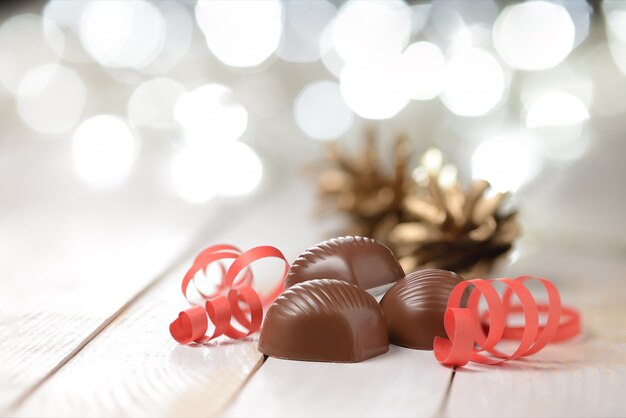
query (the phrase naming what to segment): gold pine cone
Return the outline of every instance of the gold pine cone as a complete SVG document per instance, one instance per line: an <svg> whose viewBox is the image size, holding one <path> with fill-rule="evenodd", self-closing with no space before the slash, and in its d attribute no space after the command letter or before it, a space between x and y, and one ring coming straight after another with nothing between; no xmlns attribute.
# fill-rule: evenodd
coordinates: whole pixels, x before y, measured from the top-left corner
<svg viewBox="0 0 626 418"><path fill-rule="evenodd" d="M406 273L422 268L440 268L455 271L470 277L484 275L491 271L496 261L511 249L514 241L521 234L515 211L505 212L501 208L507 194L491 193L488 182L481 180L474 181L467 190L463 189L456 175L456 168L450 165L442 166L443 157L438 149L430 149L422 156L421 163L415 170L409 172L410 153L407 140L401 137L396 140L394 147L392 174L382 167L379 160L374 136L370 133L366 137L365 151L359 159L353 159L343 154L334 146L329 149L329 155L318 178L321 204L327 209L346 214L350 220L350 225L341 233L369 236L388 246L399 260Z"/></svg>

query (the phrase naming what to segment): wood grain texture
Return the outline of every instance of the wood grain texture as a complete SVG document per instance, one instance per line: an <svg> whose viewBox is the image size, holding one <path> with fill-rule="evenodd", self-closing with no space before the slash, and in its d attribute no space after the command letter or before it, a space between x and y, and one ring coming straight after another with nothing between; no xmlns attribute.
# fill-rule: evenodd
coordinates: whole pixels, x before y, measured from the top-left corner
<svg viewBox="0 0 626 418"><path fill-rule="evenodd" d="M267 417L317 416L432 416L439 410L450 380L451 370L438 365L431 351L413 350L392 345L388 353L360 363L351 364L303 362L268 358L223 415L230 417L262 416Z"/></svg>
<svg viewBox="0 0 626 418"><path fill-rule="evenodd" d="M245 341L219 340L195 347L177 345L169 334L168 327L179 311L189 306L180 293L180 280L191 261L191 257L155 287L151 289L91 342L66 365L39 388L15 413L22 416L172 416L203 416L215 414L227 404L261 362L262 356L257 352L255 339ZM293 260L303 249L318 241L318 230L312 227L313 220L309 211L304 209L311 204L306 198L292 203L292 197L298 185L274 194L264 204L242 205L243 214L233 219L223 216L229 227L225 233L205 236L206 244L225 242L236 244L244 249L263 244L274 245L284 250L288 259ZM255 271L261 288L283 268L279 262L270 261L273 265L259 265ZM267 219L280 220L281 232L277 238L276 223Z"/></svg>
<svg viewBox="0 0 626 418"><path fill-rule="evenodd" d="M309 210L313 204L298 182L269 197L266 205L251 204L244 201L220 212L181 209L180 205L143 194L135 196L138 183L131 183L118 198L109 200L75 187L55 197L44 189L35 190L46 198L40 201L15 185L13 191L3 188L2 198L17 200L17 205L0 209L0 251L4 258L0 270L0 409L27 393L21 406L10 415L77 416L213 415L225 407L260 364L254 341L210 343L200 347L179 347L170 339L166 326L186 304L178 292L179 279L189 259L126 309L120 310L189 246L190 236L206 218L213 218L229 232L218 235L207 232L197 240L198 246L226 240L246 248L261 244L273 244L284 250L291 261L306 248L320 241L330 228L313 221ZM431 353L393 347L389 354L357 365L329 365L268 359L225 412L229 416L256 415L346 415L433 416L446 398L444 413L451 416L626 415L626 409L620 389L624 387L626 340L623 279L626 269L623 262L556 252L536 245L500 272L508 274L540 274L556 281L567 302L583 307L586 335L579 340L549 348L526 361L490 368L473 366L455 375L448 398L445 396L451 372L437 364ZM96 200L72 200L78 192Z"/></svg>
<svg viewBox="0 0 626 418"><path fill-rule="evenodd" d="M159 184L149 177L161 164L160 155L150 155L138 162L127 182L112 191L95 189L81 183L73 171L70 138L47 142L31 141L19 133L9 146L3 146L0 170L0 229L0 386L0 414L29 393L36 385L62 365L116 315L118 311L185 251L191 239L214 213L215 209L189 205L159 189Z"/></svg>
<svg viewBox="0 0 626 418"><path fill-rule="evenodd" d="M564 302L580 308L583 322L583 335L569 342L550 345L537 354L519 361L509 362L500 366L484 366L472 364L456 372L445 411L446 415L451 417L480 416L516 417L523 416L560 416L569 417L592 416L626 416L626 399L623 395L626 382L626 309L623 305L626 295L623 279L626 275L626 264L620 259L593 257L564 253L557 248L546 248L521 258L507 269L512 273L530 269L543 270L546 276L556 279Z"/></svg>
<svg viewBox="0 0 626 418"><path fill-rule="evenodd" d="M256 349L256 341L217 340L198 346L182 346L175 343L169 334L168 325L177 315L177 311L184 307L177 289L178 282L185 269L179 269L118 318L27 400L16 414L22 416L99 416L212 415L222 407L239 388L254 369L260 365L262 357Z"/></svg>
<svg viewBox="0 0 626 418"><path fill-rule="evenodd" d="M551 345L536 355L522 361L511 362L497 367L474 365L458 370L454 379L446 412L450 416L509 416L513 417L526 416L623 416L626 412L626 398L622 395L626 384L626 344L608 341L592 334L588 334L575 341ZM623 323L626 314L624 310L618 314Z"/></svg>
<svg viewBox="0 0 626 418"><path fill-rule="evenodd" d="M64 222L55 223L53 228L43 229L40 233L63 237L63 229L67 227L69 237L50 244L50 250L36 250L32 259L29 253L21 258L11 260L10 267L14 269L4 277L0 289L0 336L2 343L0 347L0 386L4 388L0 393L0 410L11 403L56 367L96 330L108 321L131 297L139 292L170 263L178 257L205 217L171 221L178 218L176 212L163 208L147 215L139 209L132 215L113 226L104 224L93 227L68 225ZM90 212L90 216L78 216L80 222L96 224L107 216L98 217L99 212ZM91 236L72 237L77 229L98 230ZM156 230L153 225L162 225Z"/></svg>

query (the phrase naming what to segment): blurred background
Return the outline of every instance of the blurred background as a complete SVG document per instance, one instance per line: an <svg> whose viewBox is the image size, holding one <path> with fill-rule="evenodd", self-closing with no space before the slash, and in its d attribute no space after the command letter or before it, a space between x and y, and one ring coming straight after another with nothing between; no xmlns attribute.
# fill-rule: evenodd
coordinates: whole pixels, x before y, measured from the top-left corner
<svg viewBox="0 0 626 418"><path fill-rule="evenodd" d="M295 182L294 201L314 197L315 185L301 168L323 157L325 143L338 140L345 150L358 152L365 129L377 129L383 159L396 135L405 133L413 144L416 158L430 146L437 146L467 184L473 178L488 179L497 191L512 191L525 233L519 248L547 248L620 260L626 253L624 218L626 163L626 2L579 0L544 1L440 0L431 2L298 0L208 1L4 1L0 7L0 249L2 280L20 281L44 273L58 286L65 278L89 270L106 258L124 272L133 256L171 253L171 243L208 220L223 218L222 203L237 205L255 196L266 195Z"/></svg>

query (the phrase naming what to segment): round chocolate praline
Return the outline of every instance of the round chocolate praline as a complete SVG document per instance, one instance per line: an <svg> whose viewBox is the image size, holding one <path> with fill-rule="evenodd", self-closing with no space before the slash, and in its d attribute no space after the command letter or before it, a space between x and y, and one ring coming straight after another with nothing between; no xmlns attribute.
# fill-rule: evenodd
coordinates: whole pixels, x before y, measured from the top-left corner
<svg viewBox="0 0 626 418"><path fill-rule="evenodd" d="M385 246L370 238L355 236L348 236L328 240L308 249L297 258L292 265L285 281L285 288L311 279L335 279L354 284L365 290L395 282L405 276L404 271L390 250Z"/></svg>
<svg viewBox="0 0 626 418"><path fill-rule="evenodd" d="M444 315L446 310L448 297L455 286L463 280L461 276L451 271L436 269L425 269L410 274L400 280L388 291L380 302L387 325L390 342L394 344L411 348L427 350L432 350L435 336L446 337L444 325Z"/></svg>
<svg viewBox="0 0 626 418"><path fill-rule="evenodd" d="M388 334L380 306L373 297L355 285L338 280L316 279L297 284L284 291L268 309L260 336L258 350L266 355L283 359L330 362L358 362L387 352L389 348Z"/></svg>

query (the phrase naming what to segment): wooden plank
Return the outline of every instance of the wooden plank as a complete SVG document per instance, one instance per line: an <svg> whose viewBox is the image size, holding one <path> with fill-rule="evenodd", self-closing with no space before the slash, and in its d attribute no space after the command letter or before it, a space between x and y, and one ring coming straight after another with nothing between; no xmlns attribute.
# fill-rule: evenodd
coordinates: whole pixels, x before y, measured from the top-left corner
<svg viewBox="0 0 626 418"><path fill-rule="evenodd" d="M43 379L59 367L108 323L119 309L156 277L184 251L190 239L213 213L211 209L190 206L180 200L164 196L164 192L143 177L153 172L155 164L164 162L155 156L142 160L128 182L114 190L96 190L84 185L75 177L67 141L39 142L23 139L21 132L16 138L21 138L3 149L3 163L0 168L0 199L11 204L0 205L0 252L2 259L0 266L0 384L0 414L24 396Z"/></svg>
<svg viewBox="0 0 626 418"><path fill-rule="evenodd" d="M453 381L447 412L451 416L503 417L534 416L624 416L626 412L626 401L623 394L626 383L626 342L617 343L588 335L579 340L550 346L541 352L525 361L514 362L496 367L472 365L457 372ZM626 314L626 309L612 316L622 321Z"/></svg>
<svg viewBox="0 0 626 418"><path fill-rule="evenodd" d="M224 416L235 417L258 416L268 417L331 416L341 417L358 416L433 416L439 410L449 383L451 374L450 370L439 365L430 351L412 350L392 345L388 353L360 363L348 364L304 362L268 358L262 367L252 378L231 406L224 412Z"/></svg>
<svg viewBox="0 0 626 418"><path fill-rule="evenodd" d="M626 416L626 399L623 395L626 382L626 311L623 306L626 290L623 285L623 279L626 274L626 266L620 259L600 259L561 253L557 248L546 249L508 268L515 271L522 265L529 269L532 259L540 269L555 274L565 302L579 307L583 315L583 336L569 342L550 345L539 353L522 361L511 362L497 367L471 364L455 373L445 413L449 416L496 416L500 417L517 416ZM596 279L599 271L603 279Z"/></svg>
<svg viewBox="0 0 626 418"><path fill-rule="evenodd" d="M256 349L256 340L211 342L199 347L178 346L169 335L168 325L187 304L179 293L180 280L191 259L187 259L179 268L143 296L60 370L46 382L14 413L23 416L76 416L211 415L216 413L230 401L263 358ZM271 244L283 249L289 259L293 259L305 248L319 240L319 231L309 209L311 198L292 199L302 185L294 184L279 193L273 194L267 204L240 205L245 213L233 219L224 217L223 221L230 225L226 233L205 236L205 243L228 242L249 249L252 245Z"/></svg>
<svg viewBox="0 0 626 418"><path fill-rule="evenodd" d="M11 415L26 416L164 416L212 415L223 406L245 381L250 373L260 365L262 357L256 349L256 341L214 341L201 346L180 346L172 340L167 326L183 306L177 290L178 281L186 269L182 267L145 295L138 304L134 304L90 343L27 400L18 411L14 411Z"/></svg>
<svg viewBox="0 0 626 418"><path fill-rule="evenodd" d="M31 196L20 196L24 203L2 211L0 247L9 263L1 263L0 306L0 385L0 409L57 369L65 359L72 359L26 399L16 415L206 415L218 413L260 363L254 342L210 344L199 348L173 346L166 325L183 305L176 293L183 265L121 314L105 331L96 336L133 294L141 291L187 245L189 234L209 213L181 209L180 205L145 195L132 201L137 183L113 201L99 200L72 205L73 190L64 191L61 199L36 209ZM554 255L542 250L522 257L508 272L544 274L555 279L565 293L584 295L576 302L585 307L588 335L579 341L552 347L528 362L455 375L447 411L451 415L584 415L599 412L608 415L625 415L623 401L616 391L625 382L623 312L618 306L623 300L623 266L600 261L583 266L585 257ZM273 415L299 414L342 415L426 415L437 414L451 372L435 363L431 352L415 352L394 347L389 354L358 365L328 365L268 360L226 413L235 416L273 411ZM283 248L291 259L330 230L310 219L311 200L303 199L299 184L280 193L266 206L239 205L240 215L230 210L221 212L220 224L236 223L231 232L218 236L207 233L198 242L229 241L245 247L267 243ZM506 388L526 388L512 398ZM306 383L297 386L293 376L305 376ZM370 378L391 369L385 380ZM617 334L606 330L609 323L616 324ZM594 290L584 278L602 286ZM14 240L22 234L33 239ZM293 399L278 396L293 392ZM556 393L558 403L547 396ZM608 276L618 280L605 282ZM505 406L498 399L508 399ZM603 280L595 279L600 271Z"/></svg>
<svg viewBox="0 0 626 418"><path fill-rule="evenodd" d="M96 258L97 272L85 267L85 276L66 276L62 282L37 269L27 268L20 275L22 283L2 283L3 299L13 298L12 302L3 304L0 319L0 336L2 343L0 350L0 384L4 389L0 396L0 410L16 401L42 379L72 356L76 349L89 340L114 317L116 313L132 297L139 292L179 255L197 223L190 221L186 226L182 227L179 234L169 235L171 241L165 243L144 225L129 225L127 230L138 237L118 246L111 242L111 248L116 248ZM38 297L20 297L21 292L38 292ZM35 272L36 281L21 275ZM42 284L44 277L50 277L50 283ZM107 266L109 256L115 264Z"/></svg>

